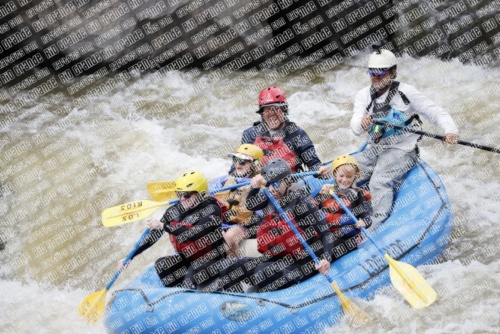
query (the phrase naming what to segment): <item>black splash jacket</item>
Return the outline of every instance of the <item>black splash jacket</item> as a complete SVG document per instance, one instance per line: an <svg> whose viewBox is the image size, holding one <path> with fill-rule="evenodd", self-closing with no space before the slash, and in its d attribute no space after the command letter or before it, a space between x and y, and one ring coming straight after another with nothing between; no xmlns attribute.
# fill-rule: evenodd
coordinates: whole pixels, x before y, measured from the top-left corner
<svg viewBox="0 0 500 334"><path fill-rule="evenodd" d="M209 197L195 207L186 211L179 202L167 209L161 220L164 225L162 230L152 230L148 236L143 242L134 255L134 257L138 255L150 247L166 232L172 235L179 242L192 241L196 241L208 236L212 242L211 249L216 250L218 254L217 258L224 258L224 239L222 233L221 209L214 198ZM188 224L193 227L172 224L176 222L182 222Z"/></svg>

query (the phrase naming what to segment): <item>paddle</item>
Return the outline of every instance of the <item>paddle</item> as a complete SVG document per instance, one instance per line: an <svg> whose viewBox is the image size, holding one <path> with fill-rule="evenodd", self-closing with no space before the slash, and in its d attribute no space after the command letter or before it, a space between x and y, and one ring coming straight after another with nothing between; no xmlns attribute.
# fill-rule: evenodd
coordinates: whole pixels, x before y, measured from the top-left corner
<svg viewBox="0 0 500 334"><path fill-rule="evenodd" d="M159 202L147 200L140 200L138 201L131 202L108 208L102 212L102 217L103 225L109 227L137 221L146 218L160 207L177 203L179 200L175 200ZM217 189L210 193L213 194L218 192L237 188L248 184L251 182L245 182Z"/></svg>
<svg viewBox="0 0 500 334"><path fill-rule="evenodd" d="M161 181L159 182L151 182L147 184L147 188L148 192L153 200L158 201L162 201L171 200L175 198L174 191L175 193L175 181ZM317 171L313 171L309 172L296 173L291 175L293 177L303 177L317 174ZM219 192L236 188L240 186L249 184L249 182L243 182L245 183L240 183L234 187L230 188L231 186L226 187L216 190Z"/></svg>
<svg viewBox="0 0 500 334"><path fill-rule="evenodd" d="M163 181L159 182L152 182L148 183L146 187L152 199L156 201L162 201L169 200L175 198L175 181Z"/></svg>
<svg viewBox="0 0 500 334"><path fill-rule="evenodd" d="M175 198L175 181L163 181L159 182L154 182L148 183L147 188L150 195L153 200L158 201L163 201ZM224 187L211 191L211 195L212 194L224 191L238 188L250 184L250 182L244 182Z"/></svg>
<svg viewBox="0 0 500 334"><path fill-rule="evenodd" d="M367 315L357 307L344 295L336 284L331 277L324 275L327 279L334 290L338 296L343 310L346 315L350 315L351 318L350 325L357 327L370 324L372 322ZM285 220L309 254L318 265L320 261L307 243L278 203L270 193L268 189L263 185L261 187L269 200L280 214Z"/></svg>
<svg viewBox="0 0 500 334"><path fill-rule="evenodd" d="M289 176L291 177L301 177L315 175L319 172L315 171L309 171L311 172L307 172L293 173Z"/></svg>
<svg viewBox="0 0 500 334"><path fill-rule="evenodd" d="M375 246L388 262L390 270L389 272L391 281L394 286L399 292L414 308L419 309L425 308L431 304L436 300L437 296L436 292L434 290L417 270L416 268L406 263L400 262L393 259L386 253L383 252L372 238L370 234L364 227L360 229ZM356 222L359 221L346 206L344 202L330 189L330 194L342 207L347 214Z"/></svg>
<svg viewBox="0 0 500 334"><path fill-rule="evenodd" d="M407 132L413 133L429 137L436 139L443 140L446 138L440 135L430 133L418 130L414 130L404 127L392 124L388 122L374 120L373 123L384 126L389 128L393 128ZM500 153L500 149L498 149L474 143L458 140L457 144L492 152L496 153Z"/></svg>
<svg viewBox="0 0 500 334"><path fill-rule="evenodd" d="M141 220L149 216L160 207L177 203L178 200L167 201L163 202L158 202L147 200L136 201L127 203L105 209L102 214L102 221L104 226L110 227Z"/></svg>
<svg viewBox="0 0 500 334"><path fill-rule="evenodd" d="M87 296L78 308L78 313L86 318L89 323L95 323L101 318L104 313L105 305L105 300L106 294L109 290L120 274L122 270L117 270L110 281L106 286L105 289L91 294ZM123 262L123 265L127 264L128 262L133 256L141 244L144 239L146 238L150 231L147 227L141 236L130 253L127 256Z"/></svg>

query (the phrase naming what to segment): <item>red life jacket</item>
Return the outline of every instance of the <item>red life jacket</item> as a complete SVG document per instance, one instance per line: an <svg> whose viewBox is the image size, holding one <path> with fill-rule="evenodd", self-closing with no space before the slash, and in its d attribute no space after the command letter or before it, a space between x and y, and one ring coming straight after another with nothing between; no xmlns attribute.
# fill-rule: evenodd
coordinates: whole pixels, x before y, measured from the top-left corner
<svg viewBox="0 0 500 334"><path fill-rule="evenodd" d="M214 244L213 239L208 236L204 236L196 241L188 240L181 242L177 240L178 236L169 233L170 240L174 248L177 252L182 253L187 257L189 257L194 260L199 258L206 254L210 253L213 250L212 245ZM221 216L220 214L221 222L225 216L227 211L227 207L219 200L215 198L212 198L220 208ZM196 226L182 221L181 222L171 221L170 224L172 226L183 226L190 229Z"/></svg>
<svg viewBox="0 0 500 334"><path fill-rule="evenodd" d="M296 170L296 168L300 163L297 154L290 150L290 149L281 137L275 137L271 138L266 136L261 136L256 138L254 145L259 146L264 152L264 156L261 161L261 166L265 165L268 161L273 159L280 158L284 159L290 166L293 174Z"/></svg>
<svg viewBox="0 0 500 334"><path fill-rule="evenodd" d="M336 227L334 226L340 224L339 219L346 213L340 204L338 204L336 200L332 198L328 198L322 202L323 211L324 211L326 215L326 219L327 223L330 228L331 232L334 233L338 231L342 226ZM352 210L352 201L346 196L342 196L342 194L339 194L339 197L344 203L348 209ZM363 189L355 189L361 191L362 194L367 201L371 201L371 194L367 191Z"/></svg>
<svg viewBox="0 0 500 334"><path fill-rule="evenodd" d="M273 212L266 215L263 220L258 229L257 234L258 252L263 253L270 252L273 256L277 255L281 256L290 255L297 255L305 252L305 249L300 241L294 232L283 218L277 213ZM306 234L296 223L293 217L289 214L287 214L290 220L305 240L309 239Z"/></svg>

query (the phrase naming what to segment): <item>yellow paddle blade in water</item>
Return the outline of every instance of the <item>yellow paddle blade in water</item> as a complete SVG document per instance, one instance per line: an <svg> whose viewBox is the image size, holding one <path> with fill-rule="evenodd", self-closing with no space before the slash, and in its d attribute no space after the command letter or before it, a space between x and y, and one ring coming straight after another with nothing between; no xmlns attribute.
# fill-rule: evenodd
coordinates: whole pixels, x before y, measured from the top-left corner
<svg viewBox="0 0 500 334"><path fill-rule="evenodd" d="M127 203L109 208L103 211L102 216L103 225L109 227L123 224L133 222L144 219L152 214L160 207L170 204L170 202L158 202L147 200L141 200Z"/></svg>
<svg viewBox="0 0 500 334"><path fill-rule="evenodd" d="M147 188L148 192L153 200L158 201L164 201L176 199L175 192L175 181L164 181L162 182L152 182L147 184Z"/></svg>
<svg viewBox="0 0 500 334"><path fill-rule="evenodd" d="M78 313L82 316L86 318L89 323L96 323L100 319L101 319L104 313L105 305L105 300L106 294L108 290L105 289L88 295L78 308Z"/></svg>
<svg viewBox="0 0 500 334"><path fill-rule="evenodd" d="M358 328L361 327L371 326L372 323L368 315L360 309L343 294L335 282L332 282L331 285L334 290L339 298L343 311L346 316L350 317L349 324L352 327Z"/></svg>
<svg viewBox="0 0 500 334"><path fill-rule="evenodd" d="M406 263L397 261L393 259L387 254L384 255L390 266L390 278L394 286L399 292L408 302L413 307L417 309L422 309L432 304L437 299L437 294L420 273L412 266Z"/></svg>

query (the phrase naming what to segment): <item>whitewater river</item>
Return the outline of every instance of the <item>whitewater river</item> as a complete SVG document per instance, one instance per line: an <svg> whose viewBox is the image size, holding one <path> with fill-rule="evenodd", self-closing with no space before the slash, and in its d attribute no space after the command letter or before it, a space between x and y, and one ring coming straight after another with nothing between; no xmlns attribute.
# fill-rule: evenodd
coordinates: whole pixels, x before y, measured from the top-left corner
<svg viewBox="0 0 500 334"><path fill-rule="evenodd" d="M0 333L106 333L103 324L87 325L75 310L88 294L103 289L116 269L116 262L129 253L145 226L145 221L111 228L103 227L100 218L103 209L133 200L148 199L146 184L153 181L172 180L185 169L199 169L211 180L224 173L231 163L226 154L238 147L242 131L259 118L255 115L257 95L269 82L272 72L238 72L212 85L210 73L195 71L189 73L171 72L161 77L144 75L120 84L110 92L93 100L83 108L63 108L73 100L67 95L50 96L30 103L17 113L0 117L2 199L0 203L1 236L5 243L0 255ZM355 331L361 333L498 333L500 314L500 155L463 146L445 147L439 141L428 138L421 141L421 157L441 176L450 197L455 218L453 237L445 252L443 263L418 268L438 293L438 300L425 310L414 310L391 288L369 301L356 301L372 319L375 326ZM500 74L498 68L481 68L437 60L408 58L399 61L399 80L413 85L452 114L461 131L461 139L500 148ZM290 106L290 117L309 133L323 162L338 155L357 150L365 139L353 135L349 127L354 97L358 90L369 84L369 79L361 66L367 59L362 57L305 83L283 78L276 83L285 89ZM121 286L168 250L160 243L136 259L131 268L121 275L113 288ZM346 324L341 323L329 333L353 332ZM425 131L440 132L428 122L424 121Z"/></svg>

